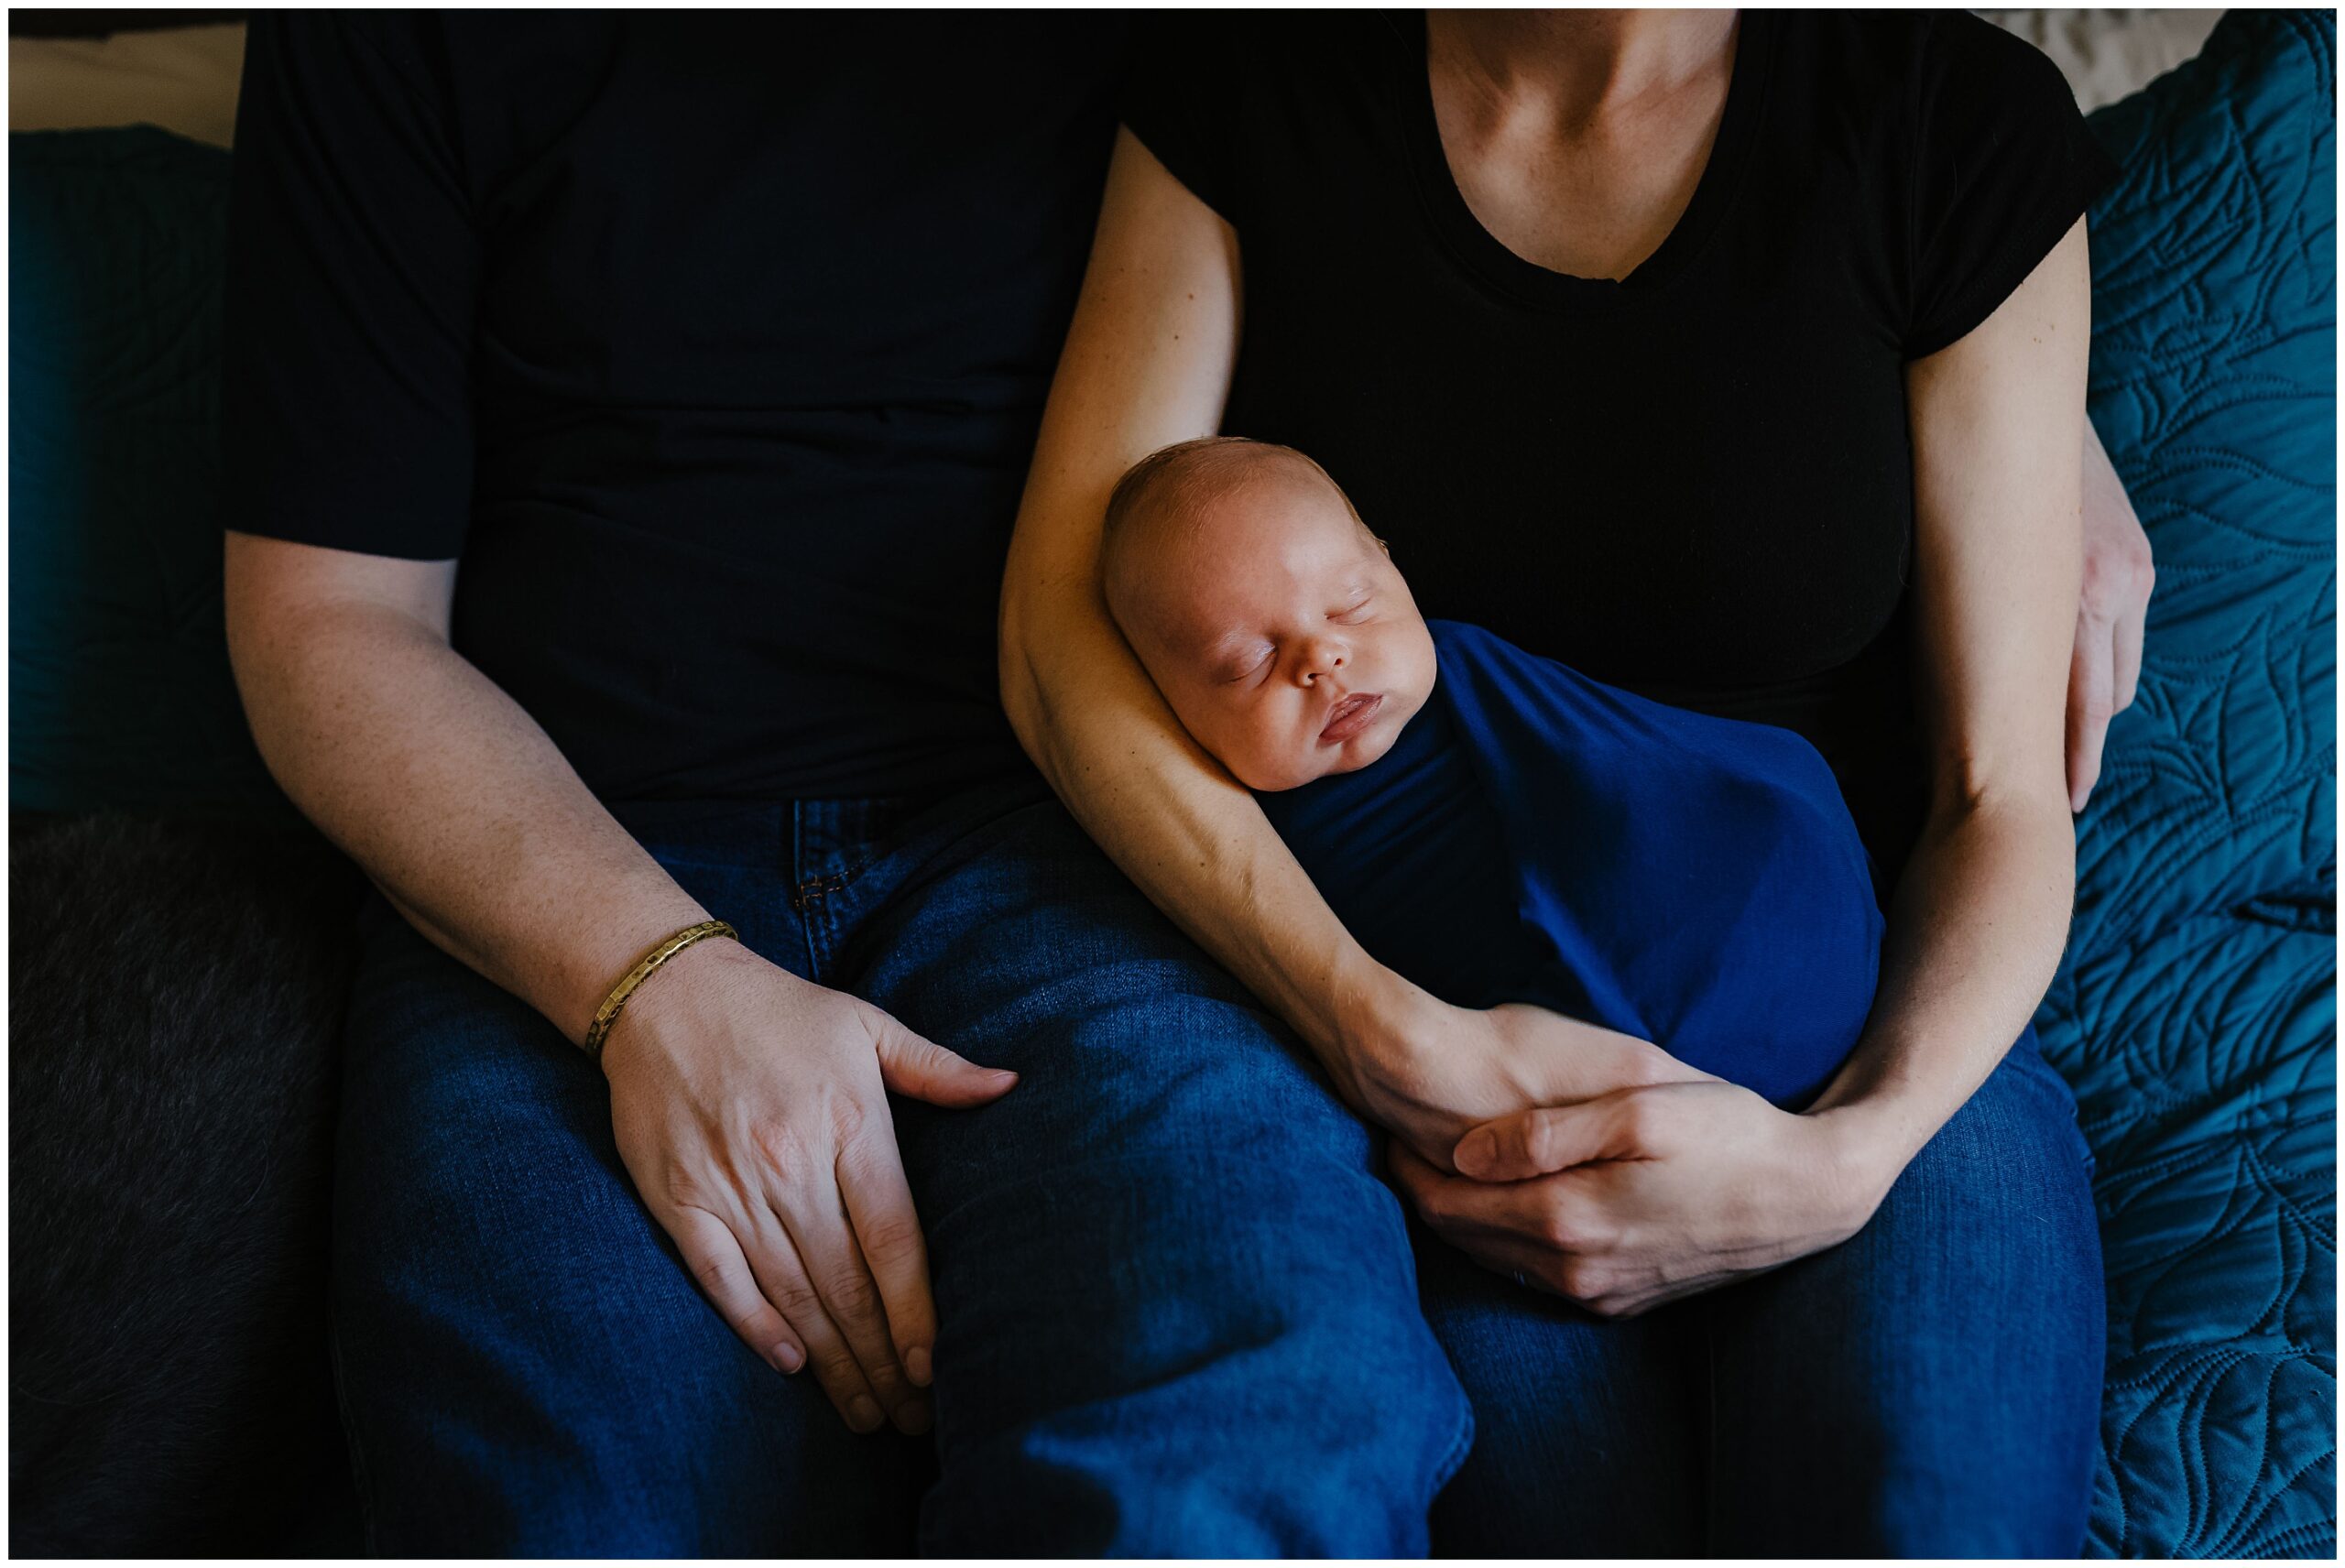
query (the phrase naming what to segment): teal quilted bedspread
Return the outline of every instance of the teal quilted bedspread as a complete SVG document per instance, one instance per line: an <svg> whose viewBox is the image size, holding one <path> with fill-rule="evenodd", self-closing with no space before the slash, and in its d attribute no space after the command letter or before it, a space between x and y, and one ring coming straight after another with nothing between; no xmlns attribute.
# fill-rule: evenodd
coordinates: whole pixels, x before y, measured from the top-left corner
<svg viewBox="0 0 2345 1568"><path fill-rule="evenodd" d="M2121 1556L2331 1556L2335 1547L2335 13L2230 12L2199 58L2090 122L2124 172L2090 215L2095 296L2089 411L2151 537L2158 573L2137 701L2111 724L2103 778L2080 824L2078 902L2067 963L2037 1019L2045 1053L2075 1086L2096 1170L2110 1290L2108 1385L2089 1552Z"/></svg>

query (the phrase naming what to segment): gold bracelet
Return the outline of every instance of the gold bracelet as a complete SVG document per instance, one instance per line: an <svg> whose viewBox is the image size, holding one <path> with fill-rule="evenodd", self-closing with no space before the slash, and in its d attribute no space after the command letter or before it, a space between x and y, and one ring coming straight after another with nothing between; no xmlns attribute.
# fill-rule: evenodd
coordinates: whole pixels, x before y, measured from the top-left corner
<svg viewBox="0 0 2345 1568"><path fill-rule="evenodd" d="M677 931L651 948L611 990L594 1014L583 1045L585 1054L597 1062L608 1033L631 993L659 966L688 946L706 937L720 936L739 940L736 929L722 920L711 920Z"/></svg>

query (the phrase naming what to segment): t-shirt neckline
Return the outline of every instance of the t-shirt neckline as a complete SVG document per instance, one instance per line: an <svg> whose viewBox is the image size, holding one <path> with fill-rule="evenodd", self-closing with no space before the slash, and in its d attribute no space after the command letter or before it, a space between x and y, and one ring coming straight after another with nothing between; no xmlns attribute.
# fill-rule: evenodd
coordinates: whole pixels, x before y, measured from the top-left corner
<svg viewBox="0 0 2345 1568"><path fill-rule="evenodd" d="M1658 293L1700 254L1733 201L1764 100L1775 33L1769 12L1746 7L1740 12L1735 58L1717 133L1696 190L1662 245L1621 279L1583 277L1552 269L1518 255L1486 228L1468 205L1449 166L1432 98L1423 12L1391 16L1400 45L1402 104L1414 180L1431 224L1463 267L1514 301L1552 309L1619 307Z"/></svg>

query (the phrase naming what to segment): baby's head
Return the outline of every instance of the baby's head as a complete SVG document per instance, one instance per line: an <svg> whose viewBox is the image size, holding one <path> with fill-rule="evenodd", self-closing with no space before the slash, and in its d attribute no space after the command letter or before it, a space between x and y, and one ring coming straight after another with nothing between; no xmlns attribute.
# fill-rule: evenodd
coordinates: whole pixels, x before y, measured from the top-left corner
<svg viewBox="0 0 2345 1568"><path fill-rule="evenodd" d="M1436 662L1430 635L1389 554L1322 468L1292 448L1220 436L1167 446L1134 465L1117 485L1107 508L1102 562L1107 604L1131 647L1190 734L1247 787L1266 792L1292 789L1325 775L1364 768L1380 758L1433 691Z"/></svg>

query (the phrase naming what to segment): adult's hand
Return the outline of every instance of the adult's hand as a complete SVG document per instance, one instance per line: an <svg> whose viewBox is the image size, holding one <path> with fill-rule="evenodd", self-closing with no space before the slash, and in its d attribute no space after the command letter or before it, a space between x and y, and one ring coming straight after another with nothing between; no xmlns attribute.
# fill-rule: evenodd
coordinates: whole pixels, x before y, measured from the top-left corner
<svg viewBox="0 0 2345 1568"><path fill-rule="evenodd" d="M1663 1302L1735 1282L1849 1239L1869 1220L1894 1177L1877 1169L1831 1116L1786 1114L1747 1088L1712 1078L1623 1090L1576 1104L1524 1110L1469 1132L1453 1152L1459 1176L1445 1173L1395 1142L1388 1153L1394 1176L1434 1231L1485 1266L1609 1317L1633 1316Z"/></svg>
<svg viewBox="0 0 2345 1568"><path fill-rule="evenodd" d="M1346 1032L1350 1044L1335 1076L1352 1108L1394 1134L1423 1161L1446 1172L1458 1138L1483 1123L1532 1107L1585 1100L1622 1089L1675 1082L1720 1082L1680 1062L1651 1041L1533 1006L1510 1003L1481 1010L1452 1007L1383 970L1376 991Z"/></svg>
<svg viewBox="0 0 2345 1568"><path fill-rule="evenodd" d="M2083 564L2080 600L2067 692L2066 746L2067 775L2072 812L2081 812L2099 778L2106 731L2112 717L2134 700L2142 661L2146 610L2155 581L2150 543L2107 454L2088 420L2082 472Z"/></svg>
<svg viewBox="0 0 2345 1568"><path fill-rule="evenodd" d="M649 1209L675 1242L693 1275L735 1333L785 1375L812 1360L822 1388L856 1432L875 1432L889 1417L904 1432L925 1432L935 1327L922 1234L894 1138L886 1089L944 1106L969 1107L996 1099L1016 1082L1014 1073L978 1068L857 998L803 981L733 941L705 941L682 952L631 997L602 1049L618 1149Z"/></svg>

